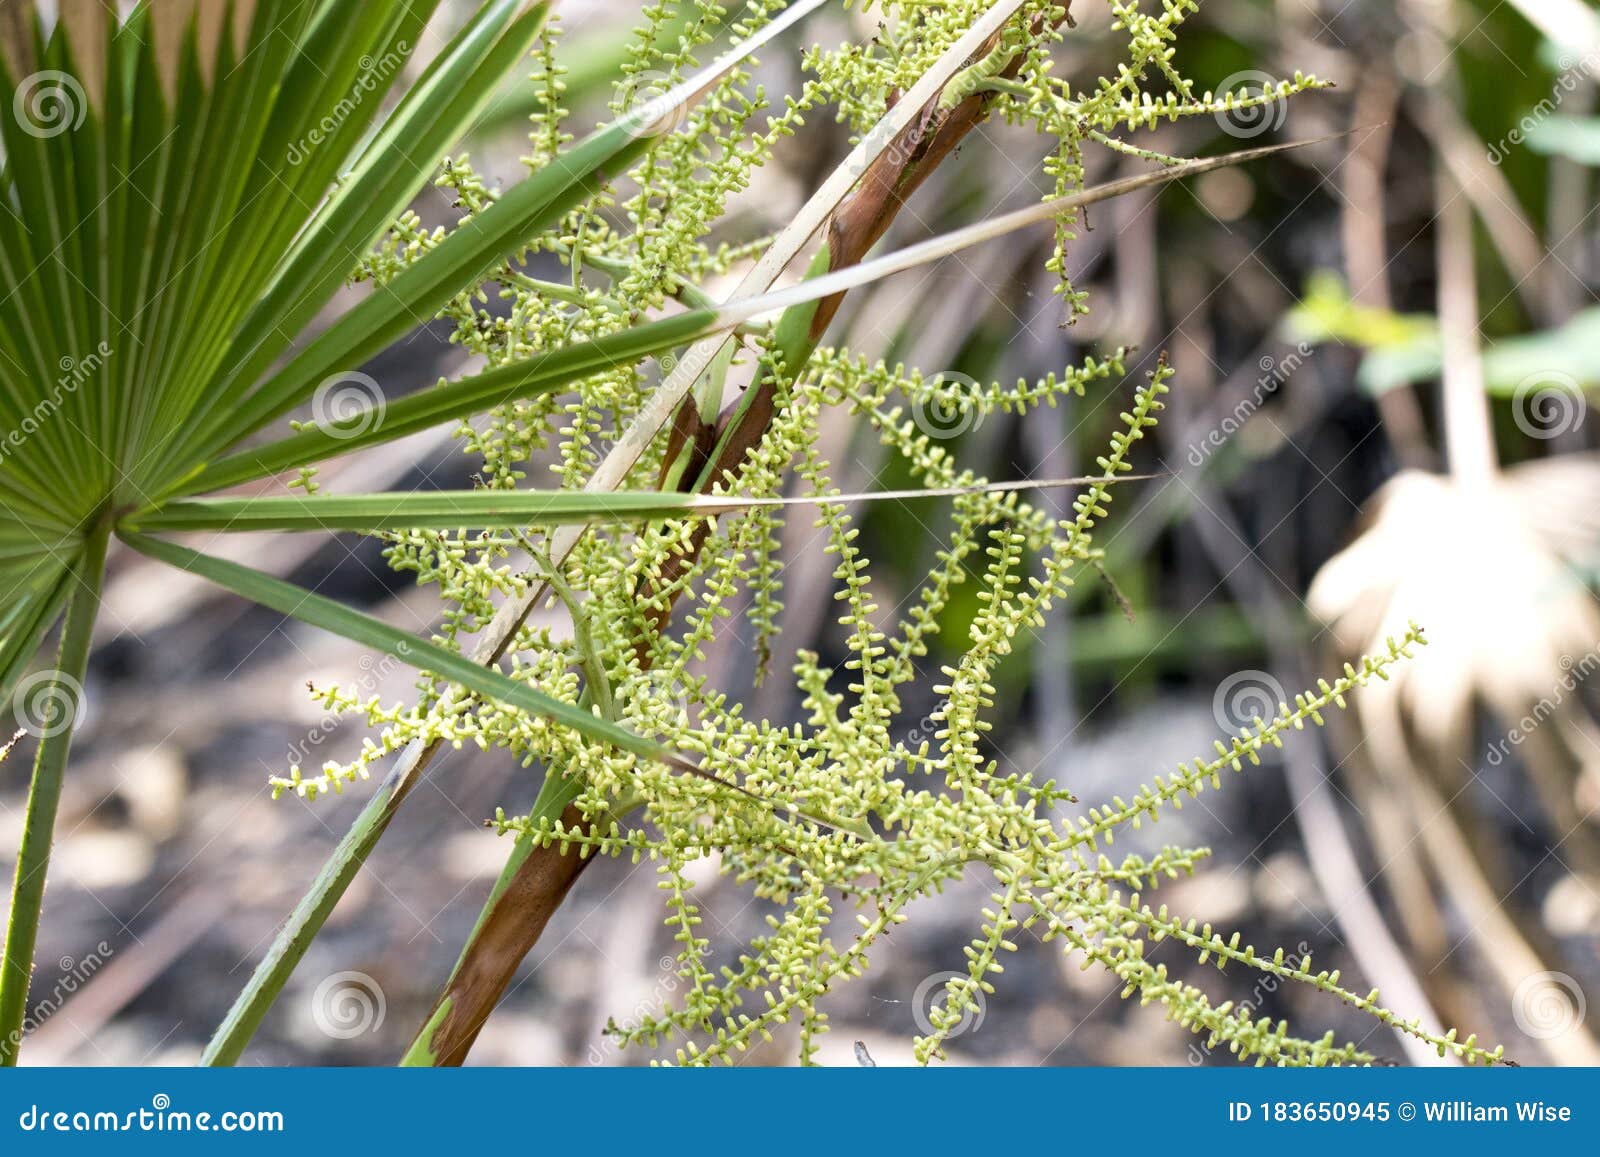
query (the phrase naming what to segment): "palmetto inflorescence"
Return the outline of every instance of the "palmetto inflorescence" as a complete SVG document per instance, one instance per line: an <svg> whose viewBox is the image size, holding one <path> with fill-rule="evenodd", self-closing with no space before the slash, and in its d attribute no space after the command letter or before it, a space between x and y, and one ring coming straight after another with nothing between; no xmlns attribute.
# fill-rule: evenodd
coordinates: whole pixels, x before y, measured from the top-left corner
<svg viewBox="0 0 1600 1157"><path fill-rule="evenodd" d="M863 261L920 182L986 118L1034 128L1057 238L1050 258L1068 318L1088 308L1064 262L1082 207L1116 190L1085 189L1085 150L1111 149L1149 162L1151 183L1205 167L1140 148L1136 134L1158 122L1283 100L1317 83L1303 76L1252 95L1203 92L1178 72L1175 44L1191 0L1108 2L1118 62L1108 80L1055 77L1051 53L1073 24L1065 4L1028 0L880 6L880 31L807 51L797 90L776 97L756 83L751 53L823 3L665 4L643 9L600 129L576 131L557 26L540 5L488 0L424 67L412 56L439 1L256 0L253 4L144 4L123 24L68 8L53 34L37 28L8 63L8 92L51 78L78 104L64 129L13 116L3 128L0 419L21 431L0 460L0 671L8 694L65 611L59 683L81 676L107 543L113 538L273 608L391 653L427 672L414 705L384 704L329 687L323 702L365 717L377 733L353 763L285 768L273 786L311 796L343 788L394 753L469 741L546 769L545 789L531 815L497 817L521 857L627 855L656 861L678 945L682 1003L619 1033L633 1043L681 1042L681 1060L729 1059L791 1020L811 1060L828 990L864 970L872 946L915 901L969 871L992 874L995 895L917 1053L926 1061L998 973L1020 927L1033 927L1238 1054L1285 1065L1363 1062L1358 1047L1299 1037L1171 979L1145 945L1170 938L1217 962L1304 981L1469 1061L1498 1055L1408 1024L1304 961L1262 954L1144 902L1160 880L1193 870L1203 848L1112 859L1113 838L1243 767L1418 645L1416 630L1168 778L1078 815L1066 789L997 763L987 720L996 668L1099 557L1094 537L1169 388L1165 363L1143 381L1065 520L961 468L914 414L1033 410L1070 394L1112 391L1127 371L1122 350L1041 380L965 388L821 343L842 291L900 266ZM766 720L696 672L707 644L741 618L762 652L783 621L776 531L798 502L834 561L842 671L803 653L791 672L807 717L795 724ZM412 638L314 594L158 536L241 530L359 530L383 536L391 564L438 588L443 614L433 639ZM820 415L842 409L866 425L948 512L942 548L905 616L885 621L847 503L816 440ZM318 463L437 424L454 424L482 482L473 492L343 496L315 477ZM729 210L790 139L827 114L846 120L858 145L790 227L771 237L740 235ZM316 404L417 323L444 316L475 364L461 379L351 414ZM0 1030L20 1021L67 732L42 745L7 943ZM210 1060L235 1058L388 814L364 818L214 1042ZM530 57L538 105L523 180L497 190L450 148ZM770 933L720 968L701 934L688 865L710 854L770 906ZM921 668L956 586L982 592L958 661L931 675ZM475 1030L450 989L408 1059L459 1059ZM406 206L429 180L453 193L459 220L430 230ZM928 680L941 702L919 739L905 739L903 692ZM818 242L802 288L761 297L815 233ZM351 279L366 292L320 333L311 326ZM566 611L570 631L532 623L526 610L551 601ZM745 291L723 306L706 286L743 273ZM270 494L202 497L273 479Z"/></svg>

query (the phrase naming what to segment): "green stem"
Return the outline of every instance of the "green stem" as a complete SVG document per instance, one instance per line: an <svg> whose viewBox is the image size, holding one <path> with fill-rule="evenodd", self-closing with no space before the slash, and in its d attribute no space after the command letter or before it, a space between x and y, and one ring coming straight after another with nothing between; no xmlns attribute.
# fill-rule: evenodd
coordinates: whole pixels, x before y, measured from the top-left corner
<svg viewBox="0 0 1600 1157"><path fill-rule="evenodd" d="M70 601L56 667L45 700L55 708L38 749L26 808L24 829L16 866L3 960L0 964L0 1065L15 1066L18 1061L54 829L73 729L82 705L82 689L100 597L110 525L109 519L101 519L88 535L83 554L72 571L78 586Z"/></svg>
<svg viewBox="0 0 1600 1157"><path fill-rule="evenodd" d="M407 1067L454 1066L462 1064L473 1042L547 922L592 857L572 848L563 854L559 845L544 846L526 834L517 836L512 851L445 986L400 1064ZM529 818L559 820L570 825L582 819L569 807L583 786L580 780L550 771Z"/></svg>
<svg viewBox="0 0 1600 1157"><path fill-rule="evenodd" d="M208 1066L230 1066L235 1064L353 878L357 874L430 761L433 749L416 743L402 755L393 771L358 816L293 912L202 1054L201 1063Z"/></svg>

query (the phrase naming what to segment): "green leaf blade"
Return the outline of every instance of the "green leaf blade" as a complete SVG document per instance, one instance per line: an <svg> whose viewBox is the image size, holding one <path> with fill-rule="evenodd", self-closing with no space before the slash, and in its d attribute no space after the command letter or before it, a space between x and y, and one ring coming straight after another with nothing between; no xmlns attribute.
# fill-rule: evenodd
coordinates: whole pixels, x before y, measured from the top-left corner
<svg viewBox="0 0 1600 1157"><path fill-rule="evenodd" d="M461 655L291 583L241 565L165 541L125 531L118 537L142 554L194 574L248 600L315 627L372 648L478 693L574 730L589 740L673 767L697 773L699 768L672 750L566 702L554 698Z"/></svg>

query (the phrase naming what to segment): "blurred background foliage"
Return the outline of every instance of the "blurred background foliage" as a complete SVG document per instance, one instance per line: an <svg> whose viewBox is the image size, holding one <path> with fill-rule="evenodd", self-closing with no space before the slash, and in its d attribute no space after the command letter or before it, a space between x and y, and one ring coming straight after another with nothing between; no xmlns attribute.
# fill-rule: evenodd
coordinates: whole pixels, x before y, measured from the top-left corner
<svg viewBox="0 0 1600 1157"><path fill-rule="evenodd" d="M1050 238L1024 233L851 295L831 334L861 351L981 380L1043 375L1115 344L1137 345L1141 363L1115 391L1019 418L935 415L960 462L995 478L1078 474L1106 442L1135 382L1165 352L1177 369L1168 415L1140 467L1159 470L1107 526L1106 582L1081 584L1072 607L1017 651L996 700L996 755L1096 798L1137 786L1365 646L1378 624L1409 613L1434 643L1390 694L1183 812L1159 841L1212 845L1216 858L1173 905L1240 928L1249 942L1307 948L1409 1012L1413 993L1442 1021L1499 1041L1524 1063L1596 1061L1585 993L1600 983L1600 858L1594 582L1600 507L1591 404L1600 374L1595 166L1600 164L1600 16L1581 0L1206 0L1181 42L1184 73L1217 90L1312 72L1338 86L1255 114L1164 127L1148 145L1180 156L1353 130L1312 148L1097 208L1070 256L1093 312L1069 327L1043 267ZM412 676L239 604L118 558L62 823L34 997L70 989L34 1037L32 1063L190 1062L361 800L269 800L266 783L294 751L316 763L359 747L359 727L324 719L304 687L335 680L402 701ZM530 803L538 783L508 761L463 750L438 761L319 939L252 1049L262 1063L388 1063L404 1045L445 975L505 854L484 817ZM674 983L651 870L605 861L584 875L473 1052L474 1063L630 1063L599 1032L654 1005ZM983 1017L948 1045L957 1063L1211 1064L1187 1032L1122 1005L1105 977L1066 968L1058 949L1026 941ZM965 915L983 902L976 880L894 934L866 979L834 1004L825 1060L904 1062L932 977L959 965ZM992 123L931 178L885 242L892 247L1041 196L1034 138ZM400 599L427 615L430 596L386 568L375 540L303 538L237 546L237 557L373 609ZM603 120L631 6L623 0L574 0L561 6L573 123ZM770 231L849 147L844 126L811 125L743 197L730 241ZM802 647L829 653L830 561L800 548L807 520L789 525L779 669ZM926 571L939 542L909 506L864 511L864 537L890 610ZM441 431L356 457L324 475L372 489L430 475L442 485L467 481L468 467ZM831 414L822 441L844 492L908 485L864 428ZM469 145L481 173L512 180L537 92L508 89ZM428 386L462 358L437 326L370 372L392 393ZM1106 7L1080 2L1058 69L1085 78L1105 70ZM706 871L708 914L730 938L760 931L760 912ZM1230 976L1207 983L1269 1015L1316 998ZM27 760L0 766L0 849L16 848ZM871 30L874 13L831 6L803 28L806 44ZM755 656L728 644L706 658L712 686L748 691ZM783 679L749 692L755 710L777 720L798 710ZM1393 1038L1355 1015L1333 1028L1400 1061ZM798 74L793 37L762 58L775 92ZM356 973L367 1013L330 1019L330 1002ZM940 637L959 640L976 607L957 593ZM1090 185L1146 164L1105 154ZM442 193L416 206L430 225L454 213Z"/></svg>

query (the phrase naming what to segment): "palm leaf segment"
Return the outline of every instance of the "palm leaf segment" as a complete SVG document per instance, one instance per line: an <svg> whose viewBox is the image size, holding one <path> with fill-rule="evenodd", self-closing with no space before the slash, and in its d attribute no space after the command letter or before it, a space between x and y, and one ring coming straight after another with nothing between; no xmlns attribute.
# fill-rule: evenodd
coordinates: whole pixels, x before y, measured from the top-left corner
<svg viewBox="0 0 1600 1157"><path fill-rule="evenodd" d="M46 38L35 19L3 68L15 115L0 119L5 159L0 194L0 424L7 432L0 467L0 579L19 622L59 585L98 518L147 504L221 446L311 396L298 370L339 347L351 369L380 342L350 341L348 326L309 344L269 378L261 371L283 360L314 315L326 306L365 247L426 182L429 166L484 106L497 80L525 54L542 15L514 0L489 2L447 47L380 128L374 126L439 0L351 5L315 0L260 0L236 4L143 4L122 24L107 16L87 29L64 18ZM418 306L397 292L368 302L367 316L391 314L410 326Z"/></svg>
<svg viewBox="0 0 1600 1157"><path fill-rule="evenodd" d="M311 341L304 336L378 235L425 185L440 155L469 129L534 43L546 6L521 0L486 0L396 102L390 98L440 0L346 3L330 0L146 1L120 23L102 4L65 0L60 21L47 33L31 5L12 17L0 70L9 116L0 117L0 592L0 689L8 689L65 606L91 538L191 487L208 462L308 401L329 378L353 370L435 312L593 188L601 165L615 165L644 147L648 136L616 124L579 144L562 164L534 174L390 285L375 291ZM555 376L499 375L419 407L425 425L459 418L529 389L555 388ZM312 436L229 470L221 485L313 462L326 447ZM397 425L369 442L417 428L416 415L402 409Z"/></svg>

